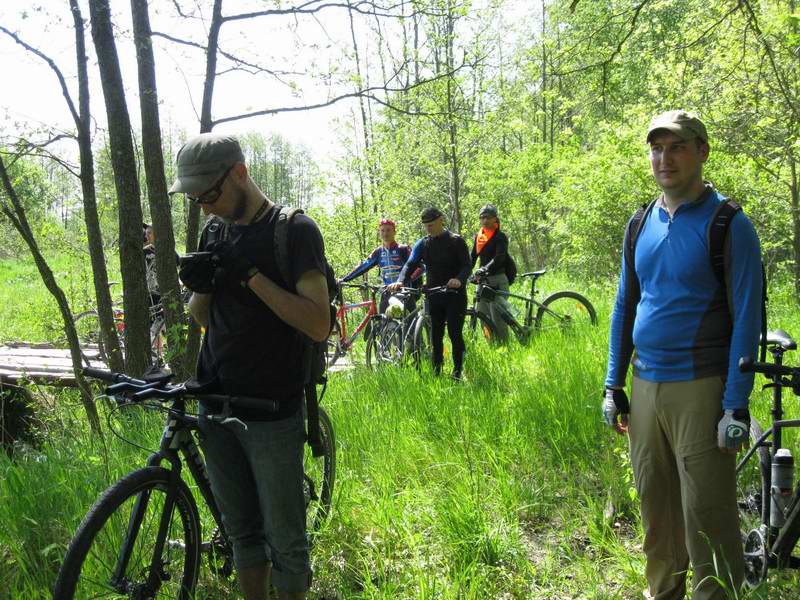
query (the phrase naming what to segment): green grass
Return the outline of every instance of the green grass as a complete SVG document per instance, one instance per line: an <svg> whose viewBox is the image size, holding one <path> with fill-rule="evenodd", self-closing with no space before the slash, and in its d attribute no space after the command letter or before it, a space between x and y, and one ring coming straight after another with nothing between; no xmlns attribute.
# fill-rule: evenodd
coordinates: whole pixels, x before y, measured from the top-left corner
<svg viewBox="0 0 800 600"><path fill-rule="evenodd" d="M644 585L640 524L625 440L609 432L600 421L599 404L607 350L608 313L613 296L609 289L574 286L594 301L600 316L599 327L564 336L557 333L535 338L527 347L513 346L467 357L465 384L406 369L389 369L376 373L360 369L333 375L323 402L336 427L338 459L333 511L316 542L312 558L315 577L312 598L446 598L639 599ZM90 437L77 398L68 391L36 390L45 441L40 451L23 452L14 462L0 455L0 575L5 598L45 597L72 532L100 492L120 475L144 463L147 453L106 434L104 441ZM138 444L153 448L163 427L159 414L113 416L110 421ZM772 597L792 597L799 582L794 575L771 574ZM800 334L800 322L792 305L782 304L775 309L786 329ZM206 571L203 594L209 597L236 598L229 584L212 582ZM760 392L753 406L759 417L767 416L767 396ZM797 407L793 399L786 404L790 413ZM545 288L558 289L554 277Z"/></svg>

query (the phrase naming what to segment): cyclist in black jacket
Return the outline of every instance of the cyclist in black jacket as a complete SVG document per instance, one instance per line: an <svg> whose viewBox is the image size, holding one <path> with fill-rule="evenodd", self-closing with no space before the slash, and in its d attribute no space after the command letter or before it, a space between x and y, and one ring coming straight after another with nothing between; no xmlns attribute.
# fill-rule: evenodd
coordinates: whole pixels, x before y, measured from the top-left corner
<svg viewBox="0 0 800 600"><path fill-rule="evenodd" d="M481 229L474 238L471 253L471 263L473 267L479 258L480 268L475 272L475 276L483 281L492 288L505 291L509 291L509 282L506 272L506 267L509 260L508 249L509 239L501 229L497 209L494 205L488 204L481 208L479 214ZM478 306L478 310L488 316L495 325L498 338L501 342L506 340L508 327L499 312L498 305L502 303L507 304L505 299L498 296L492 301L481 301Z"/></svg>
<svg viewBox="0 0 800 600"><path fill-rule="evenodd" d="M408 260L401 271L397 282L390 289L397 289L410 283L410 276L423 263L426 268L426 288L445 286L457 292L433 294L428 299L431 322L432 363L436 374L441 373L443 358L443 338L446 324L452 346L454 367L453 377L461 380L465 347L462 331L467 303L466 286L467 279L471 271L471 264L468 249L463 237L444 228L443 215L437 208L432 207L424 210L421 215L421 220L429 235L416 243Z"/></svg>

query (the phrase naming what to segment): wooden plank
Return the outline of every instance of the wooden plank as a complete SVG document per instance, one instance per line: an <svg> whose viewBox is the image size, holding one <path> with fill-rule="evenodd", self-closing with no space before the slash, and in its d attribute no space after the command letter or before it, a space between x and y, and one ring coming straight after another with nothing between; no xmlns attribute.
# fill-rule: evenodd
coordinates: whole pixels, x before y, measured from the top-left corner
<svg viewBox="0 0 800 600"><path fill-rule="evenodd" d="M32 344L26 345L18 342L0 346L0 381L8 383L17 383L23 381L30 381L47 385L76 386L71 356L68 349L54 348L50 345L40 344ZM105 368L106 364L99 359L97 346L82 348L84 364L99 368Z"/></svg>

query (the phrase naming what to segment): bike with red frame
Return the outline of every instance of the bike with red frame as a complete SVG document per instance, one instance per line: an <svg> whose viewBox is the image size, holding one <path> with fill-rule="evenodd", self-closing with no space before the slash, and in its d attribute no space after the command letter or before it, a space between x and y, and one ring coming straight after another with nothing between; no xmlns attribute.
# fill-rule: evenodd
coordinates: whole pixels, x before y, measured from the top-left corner
<svg viewBox="0 0 800 600"><path fill-rule="evenodd" d="M379 313L376 298L383 288L365 283L361 284L352 284L342 283L339 287L336 300L337 308L332 332L328 340L327 363L328 367L332 366L344 355L352 352L353 347L359 335L365 330L365 338L374 332L376 323L372 320L382 317ZM369 294L369 300L350 303L344 301L342 291L344 287L359 290L363 294ZM348 329L348 313L366 310L366 312L352 333Z"/></svg>

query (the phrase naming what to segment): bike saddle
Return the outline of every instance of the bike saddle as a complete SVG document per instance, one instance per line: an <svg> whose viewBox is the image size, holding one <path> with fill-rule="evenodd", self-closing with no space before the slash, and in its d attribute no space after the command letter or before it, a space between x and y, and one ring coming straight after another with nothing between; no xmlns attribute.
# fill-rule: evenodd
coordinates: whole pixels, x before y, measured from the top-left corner
<svg viewBox="0 0 800 600"><path fill-rule="evenodd" d="M548 269L544 269L540 270L531 272L523 273L518 276L522 277L530 277L537 278L545 274L547 270Z"/></svg>
<svg viewBox="0 0 800 600"><path fill-rule="evenodd" d="M788 333L781 329L767 332L766 341L767 345L772 346L780 346L785 351L797 349L797 344Z"/></svg>

